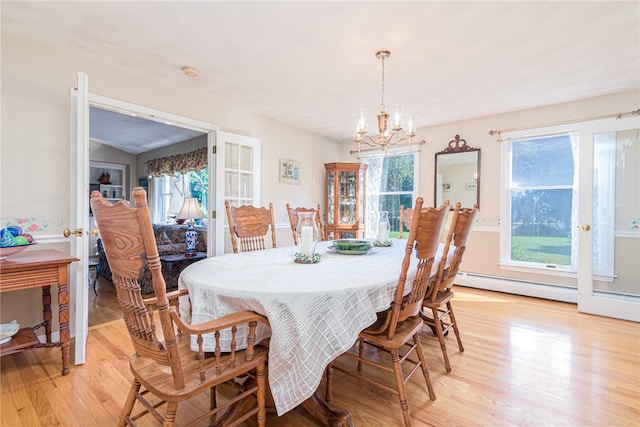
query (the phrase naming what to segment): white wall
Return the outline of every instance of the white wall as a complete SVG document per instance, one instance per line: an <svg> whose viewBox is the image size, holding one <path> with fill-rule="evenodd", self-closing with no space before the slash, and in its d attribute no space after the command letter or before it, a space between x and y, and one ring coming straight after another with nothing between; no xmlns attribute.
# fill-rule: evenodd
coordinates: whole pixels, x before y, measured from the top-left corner
<svg viewBox="0 0 640 427"><path fill-rule="evenodd" d="M223 131L255 137L262 140L262 204L274 203L277 223L281 226L278 235L278 244L282 246L292 243L286 219L285 203L304 206L324 205L324 163L336 161L356 161L348 152L354 144L340 144L327 138L282 125L274 121L206 97L169 88L144 78L124 74L108 65L89 62L77 56L2 34L2 135L0 155L0 219L2 224L17 218L33 218L44 230L34 233L36 240L61 237L56 245L67 248L61 236L65 227L73 228L76 224L70 224L69 173L70 164L69 91L76 83L76 71L89 74L89 86L92 93L219 125ZM510 278L575 285L575 280L503 271L498 268L500 171L500 145L496 137L488 134L488 130L533 125L634 110L639 107L640 91L635 90L595 98L419 129L416 139L426 139L418 160L419 173L418 192L431 204L434 199L434 157L457 133L472 146L481 148L480 213L479 222L471 239L464 266L466 271ZM38 319L37 292L17 298L16 293L3 295L0 307L2 323L18 317L26 322L25 313L34 313L33 318ZM301 161L303 169L302 185L298 186L278 182L279 157Z"/></svg>
<svg viewBox="0 0 640 427"><path fill-rule="evenodd" d="M68 252L68 244L62 236L63 228L75 228L75 224L70 224L70 89L75 87L78 70L88 74L91 93L218 125L225 131L259 138L262 142L262 201L275 203L277 220L284 218L286 202L307 206L323 203L323 163L338 160L340 144L325 137L288 127L269 119L201 95L172 89L145 78L125 74L110 65L90 62L74 54L53 49L2 33L2 120L0 160L0 223L14 222L16 218L31 218L40 225L41 231L32 233L36 240L45 243L37 247L44 249L49 241ZM40 322L37 292L20 291L2 295L0 321L5 322L17 318L26 324ZM278 160L281 156L302 162L304 167L303 184L297 187L278 182ZM283 225L278 237L279 244L285 245L292 239L289 229ZM31 320L25 313L33 313Z"/></svg>
<svg viewBox="0 0 640 427"><path fill-rule="evenodd" d="M470 146L481 149L480 180L480 210L478 222L470 239L464 263L461 267L464 271L491 276L536 282L558 284L575 287L577 280L570 278L509 271L499 269L499 250L501 149L498 135L489 136L489 131L525 126L538 125L562 121L633 111L640 107L640 89L625 92L544 107L519 111L418 129L415 140L426 139L418 158L419 175L418 182L418 195L422 196L429 205L434 205L434 185L435 153L442 151L457 133ZM342 160L355 160L356 155L350 155L348 151L355 147L355 143L342 147ZM630 191L636 193L640 192L640 183L634 182Z"/></svg>

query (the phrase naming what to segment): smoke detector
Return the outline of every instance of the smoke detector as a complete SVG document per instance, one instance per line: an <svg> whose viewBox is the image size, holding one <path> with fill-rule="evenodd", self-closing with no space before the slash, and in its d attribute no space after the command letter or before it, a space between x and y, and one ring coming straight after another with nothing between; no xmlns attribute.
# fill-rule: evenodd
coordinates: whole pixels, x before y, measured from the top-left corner
<svg viewBox="0 0 640 427"><path fill-rule="evenodd" d="M183 67L182 70L185 75L189 77L197 77L199 73L200 72L196 69L192 67Z"/></svg>

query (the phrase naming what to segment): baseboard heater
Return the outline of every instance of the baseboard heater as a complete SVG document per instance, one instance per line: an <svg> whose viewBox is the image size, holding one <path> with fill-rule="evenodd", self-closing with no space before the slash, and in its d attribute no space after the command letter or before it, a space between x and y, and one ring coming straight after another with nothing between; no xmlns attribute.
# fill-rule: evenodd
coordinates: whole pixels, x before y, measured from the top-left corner
<svg viewBox="0 0 640 427"><path fill-rule="evenodd" d="M571 303L577 303L577 289L572 287L563 286L539 282L535 282L492 276L463 272L459 272L455 284L461 286L527 296Z"/></svg>

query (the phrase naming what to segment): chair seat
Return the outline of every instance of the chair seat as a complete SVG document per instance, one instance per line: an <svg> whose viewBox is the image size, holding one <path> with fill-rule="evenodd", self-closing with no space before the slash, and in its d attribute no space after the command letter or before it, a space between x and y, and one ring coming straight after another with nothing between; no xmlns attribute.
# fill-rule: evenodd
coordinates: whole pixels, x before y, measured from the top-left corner
<svg viewBox="0 0 640 427"><path fill-rule="evenodd" d="M130 368L132 373L144 387L163 400L172 401L181 401L189 399L211 387L210 381L202 381L200 375L200 362L197 358L197 352L190 350L190 337L187 333L177 337L179 354L183 366L185 387L181 389L175 389L170 367L161 365L148 358L139 357L135 354L130 357ZM229 364L229 354L222 354L220 364L222 368L221 372L216 373L216 358L212 357L203 359L203 370L207 379L218 377L220 383L233 379L239 372L252 370L257 366L261 358L267 358L268 349L257 344L252 360L247 363L244 351L236 351L235 358L235 363L232 368Z"/></svg>
<svg viewBox="0 0 640 427"><path fill-rule="evenodd" d="M454 292L450 291L438 292L438 293L434 300L430 301L426 300L423 302L423 306L431 308L437 308L451 300L454 296Z"/></svg>
<svg viewBox="0 0 640 427"><path fill-rule="evenodd" d="M361 332L360 337L369 342L374 343L387 348L391 347L395 348L399 348L421 329L423 323L423 319L419 317L411 317L400 323L398 323L394 336L391 340L387 338L386 334L374 334L368 333L366 329Z"/></svg>

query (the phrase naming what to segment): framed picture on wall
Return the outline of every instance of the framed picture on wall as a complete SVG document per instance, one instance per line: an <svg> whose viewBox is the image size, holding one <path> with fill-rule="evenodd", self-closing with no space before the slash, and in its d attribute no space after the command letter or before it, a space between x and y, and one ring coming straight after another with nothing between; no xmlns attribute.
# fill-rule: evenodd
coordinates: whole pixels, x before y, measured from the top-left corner
<svg viewBox="0 0 640 427"><path fill-rule="evenodd" d="M279 158L279 181L284 183L296 185L301 185L301 162L289 159Z"/></svg>
<svg viewBox="0 0 640 427"><path fill-rule="evenodd" d="M450 191L452 190L451 183L449 182L443 182L442 185L442 191Z"/></svg>
<svg viewBox="0 0 640 427"><path fill-rule="evenodd" d="M475 182L466 182L465 185L465 190L468 191L477 191L477 182L473 181Z"/></svg>

